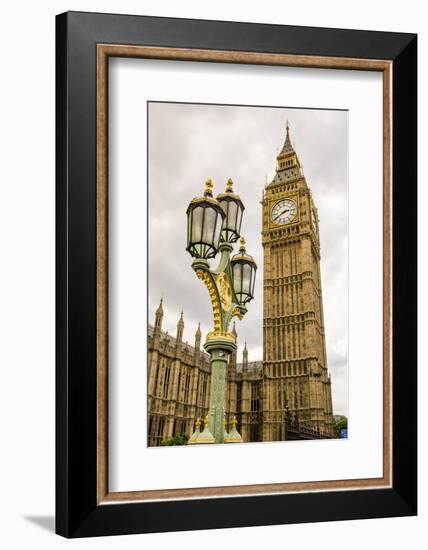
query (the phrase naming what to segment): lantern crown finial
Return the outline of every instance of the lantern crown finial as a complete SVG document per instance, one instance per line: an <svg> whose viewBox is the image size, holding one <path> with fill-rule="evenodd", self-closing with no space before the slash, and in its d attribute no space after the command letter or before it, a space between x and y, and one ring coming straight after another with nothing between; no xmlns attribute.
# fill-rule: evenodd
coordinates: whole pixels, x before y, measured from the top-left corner
<svg viewBox="0 0 428 550"><path fill-rule="evenodd" d="M233 181L230 177L227 181L226 188L226 192L231 193L233 193Z"/></svg>
<svg viewBox="0 0 428 550"><path fill-rule="evenodd" d="M207 179L205 183L205 187L204 196L208 197L212 197L213 195L212 191L213 189L213 183L210 177L209 179Z"/></svg>
<svg viewBox="0 0 428 550"><path fill-rule="evenodd" d="M246 242L244 237L241 237L240 240L240 246L239 250L243 252L247 251L246 250Z"/></svg>

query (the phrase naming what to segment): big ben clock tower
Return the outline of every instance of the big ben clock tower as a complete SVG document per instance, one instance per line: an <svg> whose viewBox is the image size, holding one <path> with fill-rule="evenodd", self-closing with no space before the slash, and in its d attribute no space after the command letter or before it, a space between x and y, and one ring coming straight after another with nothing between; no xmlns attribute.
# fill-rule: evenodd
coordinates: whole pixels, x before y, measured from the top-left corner
<svg viewBox="0 0 428 550"><path fill-rule="evenodd" d="M327 364L320 271L320 241L317 208L304 176L299 159L290 140L290 129L287 121L285 142L276 160L276 172L274 178L265 188L262 204L263 208L263 220L262 241L264 253L263 358L264 377L263 388L263 441L284 439L284 417L288 418L295 425L302 425L323 436L333 436L331 385Z"/></svg>

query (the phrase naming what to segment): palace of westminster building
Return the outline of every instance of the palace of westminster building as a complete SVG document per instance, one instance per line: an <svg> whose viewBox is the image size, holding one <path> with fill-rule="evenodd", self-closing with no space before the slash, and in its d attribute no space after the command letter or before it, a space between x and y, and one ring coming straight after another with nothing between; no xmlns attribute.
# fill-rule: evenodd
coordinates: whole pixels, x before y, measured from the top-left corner
<svg viewBox="0 0 428 550"><path fill-rule="evenodd" d="M239 362L235 351L229 358L225 404L226 422L236 415L238 429L244 442L324 438L334 437L331 386L327 365L320 270L320 248L317 210L290 138L288 123L285 142L277 157L275 177L265 188L262 204L263 225L262 238L264 265L263 298L263 361L249 362L246 344ZM162 300L156 312L154 325L148 328L148 445L157 446L162 440L182 434L192 435L197 417L202 419L208 414L211 370L210 357L202 348L202 338L200 327L196 332L193 346L183 342L184 322L182 314L179 320L175 337L162 330L163 308Z"/></svg>

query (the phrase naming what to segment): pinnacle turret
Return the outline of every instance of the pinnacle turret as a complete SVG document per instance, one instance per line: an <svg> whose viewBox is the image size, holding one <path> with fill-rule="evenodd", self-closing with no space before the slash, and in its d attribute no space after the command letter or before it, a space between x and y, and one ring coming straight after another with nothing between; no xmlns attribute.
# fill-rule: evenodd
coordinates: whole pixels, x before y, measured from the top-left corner
<svg viewBox="0 0 428 550"><path fill-rule="evenodd" d="M156 311L155 316L155 332L160 333L163 318L164 314L163 307L163 298L161 298L160 303Z"/></svg>
<svg viewBox="0 0 428 550"><path fill-rule="evenodd" d="M201 342L201 334L200 323L198 323L198 327L195 333L195 353L199 354Z"/></svg>
<svg viewBox="0 0 428 550"><path fill-rule="evenodd" d="M182 309L181 313L180 318L177 324L177 342L181 342L183 337L184 328L183 311Z"/></svg>
<svg viewBox="0 0 428 550"><path fill-rule="evenodd" d="M243 351L243 369L246 369L248 366L248 354L247 343L245 340L245 343Z"/></svg>

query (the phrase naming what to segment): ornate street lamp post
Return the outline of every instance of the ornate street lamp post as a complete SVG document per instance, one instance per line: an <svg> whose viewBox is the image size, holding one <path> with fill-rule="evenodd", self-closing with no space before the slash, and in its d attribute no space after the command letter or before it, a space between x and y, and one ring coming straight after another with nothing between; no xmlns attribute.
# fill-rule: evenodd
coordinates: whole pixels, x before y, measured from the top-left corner
<svg viewBox="0 0 428 550"><path fill-rule="evenodd" d="M244 206L240 198L233 191L233 182L229 178L225 191L214 199L212 191L213 185L211 180L207 180L204 195L191 201L187 210L187 250L193 256L192 268L208 289L213 309L214 327L207 335L204 347L211 357L211 385L208 424L201 434L203 441L194 433L192 437L192 443L207 442L223 443L225 438L224 415L224 407L225 385L228 357L236 348L235 335L227 330L231 320L235 316L242 319L247 310L246 305L254 296L255 275L257 267L253 258L246 253L244 239L241 237L239 253L232 257L233 245L240 236ZM219 264L215 270L210 269L208 259L215 257L220 252ZM227 438L228 441L241 441L235 426L233 438Z"/></svg>

